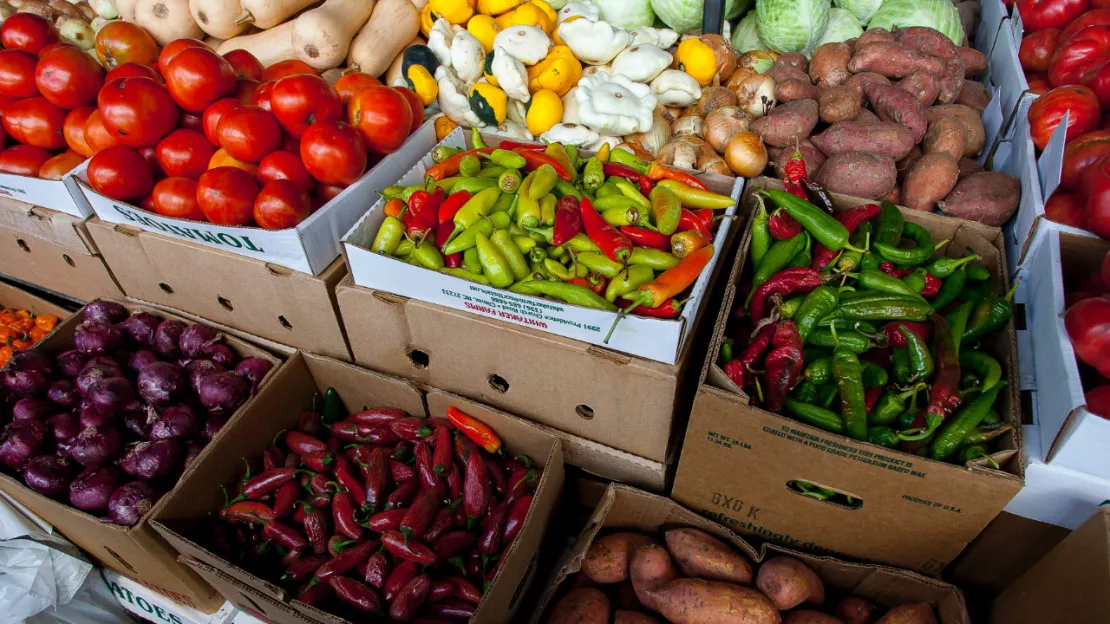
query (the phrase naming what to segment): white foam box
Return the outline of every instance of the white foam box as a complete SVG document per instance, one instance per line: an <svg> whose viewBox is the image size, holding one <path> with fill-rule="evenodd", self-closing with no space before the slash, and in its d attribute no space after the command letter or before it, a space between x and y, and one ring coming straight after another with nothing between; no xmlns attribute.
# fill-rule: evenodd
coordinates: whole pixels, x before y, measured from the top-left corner
<svg viewBox="0 0 1110 624"><path fill-rule="evenodd" d="M724 219L715 239L715 255L693 286L690 301L685 305L679 318L672 320L653 319L629 315L620 322L607 344L604 338L618 315L613 312L585 308L516 293L475 283L419 267L395 258L371 252L370 247L385 217L383 210L384 200L380 200L343 238L344 250L353 281L357 285L502 320L668 364L675 364L691 334L721 256L726 251L731 228L740 227L730 219ZM714 176L715 180L706 180L712 190L728 194L738 202L743 188L743 180ZM394 184L406 185L419 184L433 161L428 154ZM455 130L441 144L454 148L468 147L468 139L461 130ZM737 209L734 205L722 213L735 216Z"/></svg>
<svg viewBox="0 0 1110 624"><path fill-rule="evenodd" d="M54 210L81 218L93 215L91 208L84 202L79 199L81 193L68 174L60 181L48 180L0 172L0 196L6 196L21 202Z"/></svg>
<svg viewBox="0 0 1110 624"><path fill-rule="evenodd" d="M975 40L970 42L972 46L985 54L989 57L1002 24L1007 18L1007 10L1001 0L981 0L981 10Z"/></svg>
<svg viewBox="0 0 1110 624"><path fill-rule="evenodd" d="M1025 485L1003 511L1022 517L1074 530L1094 514L1101 505L1110 502L1110 481L1097 477L1068 469L1044 460L1044 450L1040 443L1041 433L1037 425L1028 425L1022 428L1025 441Z"/></svg>
<svg viewBox="0 0 1110 624"><path fill-rule="evenodd" d="M79 189L79 196L102 221L123 224L236 253L298 271L318 275L340 255L339 239L376 199L383 188L392 183L435 145L434 121L429 120L408 138L401 148L384 158L338 195L295 227L281 230L267 230L257 227L234 227L162 216L122 202L118 202L95 192L88 184L87 163L77 168L67 176Z"/></svg>
<svg viewBox="0 0 1110 624"><path fill-rule="evenodd" d="M108 588L125 609L142 619L161 624L230 624L237 621L236 616L239 611L234 605L225 601L224 605L213 614L204 613L178 603L163 594L159 593L132 579L107 569L101 569L101 575Z"/></svg>
<svg viewBox="0 0 1110 624"><path fill-rule="evenodd" d="M1015 116L1015 127L1004 154L1001 149L995 155L996 170L1007 172L1017 177L1020 183L1021 197L1016 213L1003 227L1007 254L1011 271L1017 272L1038 230L1045 220L1044 200L1037 168L1035 149L1029 130L1027 111L1032 98L1023 98L1019 103L1018 112Z"/></svg>

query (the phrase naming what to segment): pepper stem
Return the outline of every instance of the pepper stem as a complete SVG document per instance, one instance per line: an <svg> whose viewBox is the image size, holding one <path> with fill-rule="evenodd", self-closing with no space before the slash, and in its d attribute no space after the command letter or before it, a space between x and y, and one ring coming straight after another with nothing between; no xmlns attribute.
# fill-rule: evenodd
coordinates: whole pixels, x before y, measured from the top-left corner
<svg viewBox="0 0 1110 624"><path fill-rule="evenodd" d="M897 433L898 437L904 441L912 441L923 440L931 436L939 427L943 420L939 414L930 413L926 415L926 420L927 426L916 430L916 433L912 430Z"/></svg>
<svg viewBox="0 0 1110 624"><path fill-rule="evenodd" d="M1020 285L1024 277L1019 277L1005 297L1004 296L1003 300L1009 302L1012 298L1016 292L1016 290Z"/></svg>
<svg viewBox="0 0 1110 624"><path fill-rule="evenodd" d="M619 322L636 308L644 303L641 301L637 300L634 304L619 311L604 340L603 339L603 344L608 344Z"/></svg>

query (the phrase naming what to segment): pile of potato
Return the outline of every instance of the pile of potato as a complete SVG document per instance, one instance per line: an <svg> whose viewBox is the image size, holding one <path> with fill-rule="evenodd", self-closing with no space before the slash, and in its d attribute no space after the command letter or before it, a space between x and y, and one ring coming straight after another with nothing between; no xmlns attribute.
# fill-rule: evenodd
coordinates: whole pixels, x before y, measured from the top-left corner
<svg viewBox="0 0 1110 624"><path fill-rule="evenodd" d="M550 624L650 624L661 621L652 612L676 624L937 624L934 608L928 603L907 603L892 608L880 617L881 608L863 598L852 596L841 599L834 608L835 616L819 610L827 603L824 583L813 570L797 559L780 555L769 559L757 569L748 559L708 533L695 528L678 528L664 532L664 546L648 535L632 532L613 533L596 540L588 548L579 573L565 582L572 588L556 604L544 621Z"/></svg>
<svg viewBox="0 0 1110 624"><path fill-rule="evenodd" d="M973 159L987 147L981 116L991 97L984 85L970 79L987 69L987 57L973 48L955 46L949 38L930 28L912 27L891 32L883 29L868 30L855 40L818 46L809 62L801 53L781 54L768 73L775 80L778 105L763 117L752 122L750 129L762 137L779 174L797 148L805 159L810 176L834 192L873 199L888 198L913 209L930 211L937 208L952 216L999 226L1017 209L1020 193L1018 180L1009 174L987 172Z"/></svg>

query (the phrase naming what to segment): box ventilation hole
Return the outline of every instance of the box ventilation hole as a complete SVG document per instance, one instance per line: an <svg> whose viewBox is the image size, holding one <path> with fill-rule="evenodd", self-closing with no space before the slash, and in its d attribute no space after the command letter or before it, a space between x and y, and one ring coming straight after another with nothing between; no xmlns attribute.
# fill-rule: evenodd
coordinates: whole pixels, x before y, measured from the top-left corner
<svg viewBox="0 0 1110 624"><path fill-rule="evenodd" d="M278 318L279 323L285 328L289 330L293 330L293 326L289 322L283 315L279 315Z"/></svg>
<svg viewBox="0 0 1110 624"><path fill-rule="evenodd" d="M158 285L161 290L168 294L174 294L174 289L164 282L160 282Z"/></svg>
<svg viewBox="0 0 1110 624"><path fill-rule="evenodd" d="M496 374L491 374L487 379L489 386L498 393L504 394L509 390L510 386L509 382L502 377Z"/></svg>
<svg viewBox="0 0 1110 624"><path fill-rule="evenodd" d="M67 254L63 254L62 256L67 265L71 267L75 267L75 263L71 257Z"/></svg>
<svg viewBox="0 0 1110 624"><path fill-rule="evenodd" d="M791 480L785 483L788 490L795 494L847 509L854 510L862 508L864 501L856 496L806 481L800 480Z"/></svg>
<svg viewBox="0 0 1110 624"><path fill-rule="evenodd" d="M133 573L138 573L130 564L114 551L111 548L105 547L103 548L122 565L128 570Z"/></svg>
<svg viewBox="0 0 1110 624"><path fill-rule="evenodd" d="M229 311L233 311L234 308L230 300L222 296L217 296L217 300L222 307Z"/></svg>
<svg viewBox="0 0 1110 624"><path fill-rule="evenodd" d="M592 420L594 417L594 410L590 407L581 403L580 405L576 406L575 411L581 418L588 420Z"/></svg>
<svg viewBox="0 0 1110 624"><path fill-rule="evenodd" d="M30 250L31 251L29 247L23 239L17 239L17 243L20 248L25 252L30 253Z"/></svg>
<svg viewBox="0 0 1110 624"><path fill-rule="evenodd" d="M412 349L409 354L410 363L416 368L425 369L429 366L430 359L427 353L417 349Z"/></svg>

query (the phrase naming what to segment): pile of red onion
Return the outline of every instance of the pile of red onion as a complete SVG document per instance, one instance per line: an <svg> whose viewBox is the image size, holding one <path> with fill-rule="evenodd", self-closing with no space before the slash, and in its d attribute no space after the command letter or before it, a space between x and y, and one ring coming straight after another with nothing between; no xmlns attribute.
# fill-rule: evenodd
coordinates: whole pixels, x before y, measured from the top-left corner
<svg viewBox="0 0 1110 624"><path fill-rule="evenodd" d="M119 303L97 300L84 308L81 324L75 330L73 348L52 359L37 349L14 354L2 375L0 390L0 463L21 476L28 487L46 496L61 500L113 523L132 527L173 486L192 460L255 390L273 365L254 356L240 359L214 328L201 324L189 324L144 312L130 313Z"/></svg>

